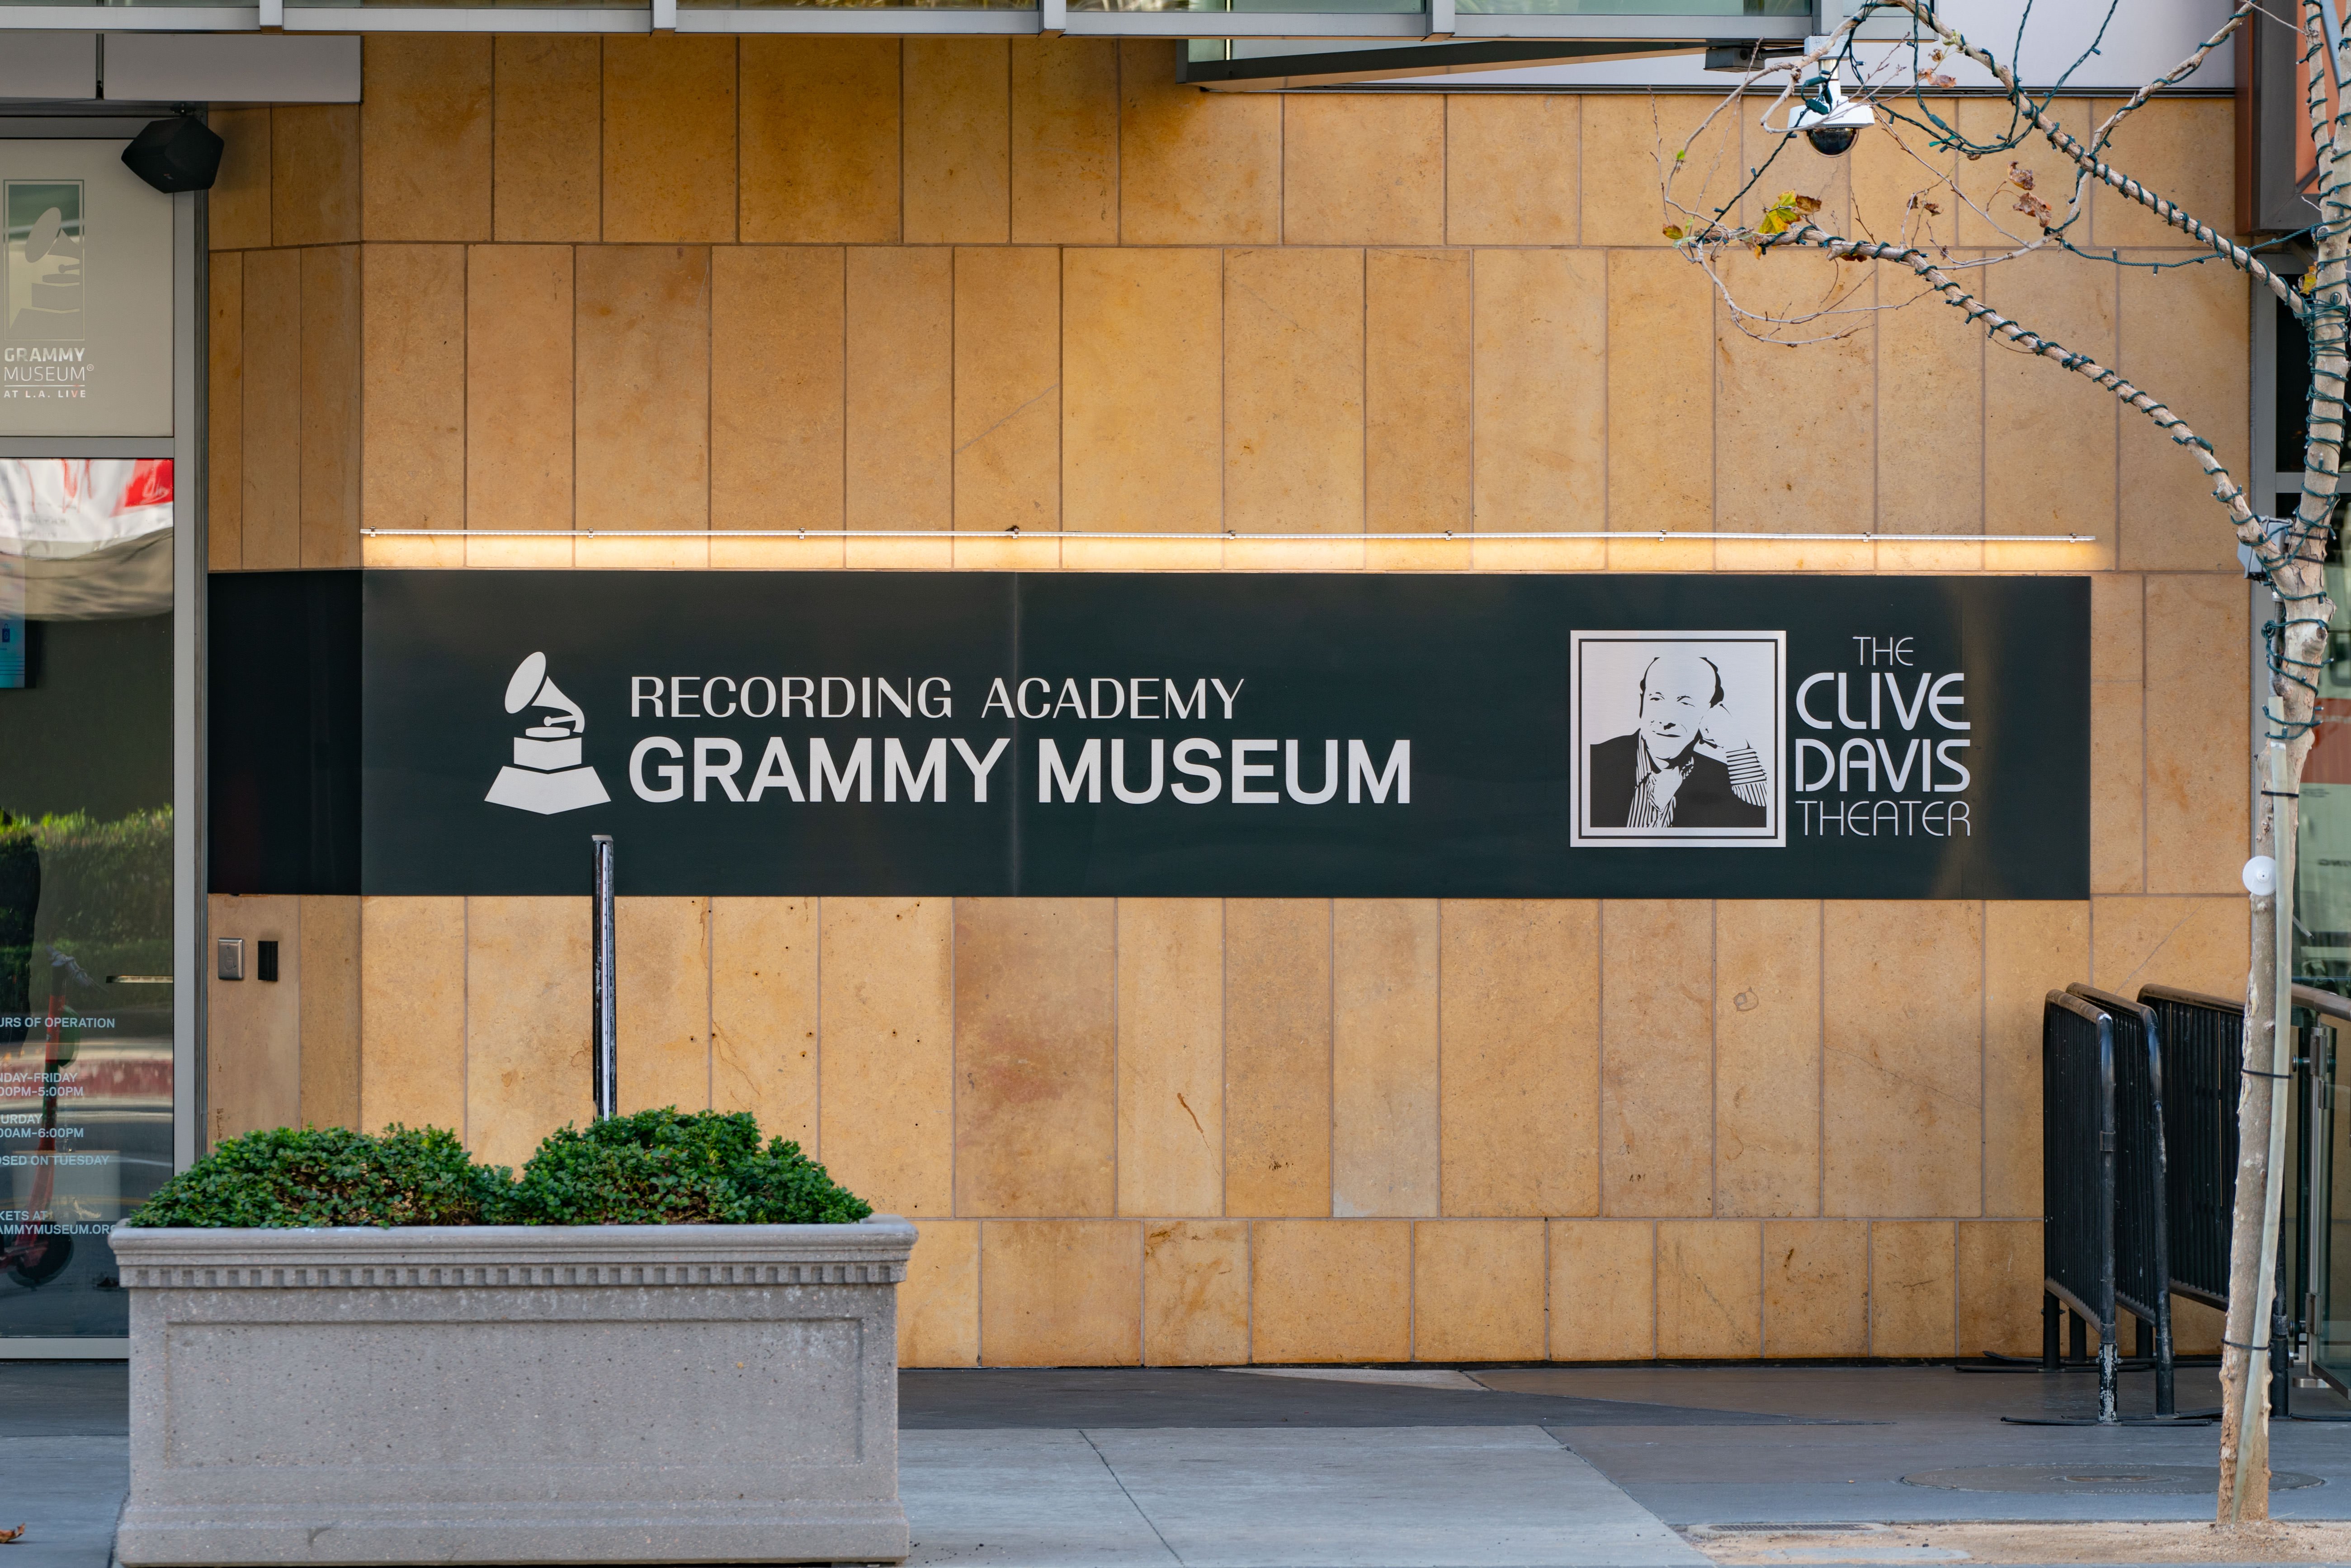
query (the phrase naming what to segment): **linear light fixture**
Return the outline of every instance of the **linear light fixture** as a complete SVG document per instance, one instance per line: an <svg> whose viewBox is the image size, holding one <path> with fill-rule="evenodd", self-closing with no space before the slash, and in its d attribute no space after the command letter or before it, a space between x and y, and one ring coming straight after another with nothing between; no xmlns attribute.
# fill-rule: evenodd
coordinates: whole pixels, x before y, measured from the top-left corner
<svg viewBox="0 0 2351 1568"><path fill-rule="evenodd" d="M363 538L673 538L694 536L718 538L895 538L957 540L1073 539L1200 541L1469 542L1499 540L1866 542L2085 544L2095 542L2097 536L2076 534L2021 535L1861 532L1742 532L1654 530L1567 531L1461 531L1377 533L1305 533L1053 530L1024 532L1016 527L1001 530L939 529L741 529L726 528L537 530L362 528Z"/></svg>

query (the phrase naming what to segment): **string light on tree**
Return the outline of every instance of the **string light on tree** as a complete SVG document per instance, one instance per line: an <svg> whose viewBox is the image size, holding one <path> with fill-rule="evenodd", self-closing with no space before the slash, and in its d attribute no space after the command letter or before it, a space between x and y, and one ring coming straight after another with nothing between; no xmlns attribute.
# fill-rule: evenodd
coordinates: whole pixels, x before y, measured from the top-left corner
<svg viewBox="0 0 2351 1568"><path fill-rule="evenodd" d="M2055 111L2064 80L2032 92L1992 53L1938 21L1928 0L1860 0L1852 17L1793 58L1758 57L1684 142L1657 150L1667 239L1708 277L1730 324L1756 340L1793 347L1848 338L1884 311L1935 299L2001 347L2086 379L2147 420L2196 465L2227 518L2251 577L2269 587L2277 610L2264 630L2270 695L2264 708L2265 771L2254 856L2244 872L2252 916L2245 1045L2248 1057L2267 1049L2270 1071L2248 1070L2239 1108L2240 1151L2226 1331L2218 1520L2226 1524L2268 1518L2268 1318L2281 1213L2284 1079L2291 1066L2292 871L2302 773L2315 737L2317 687L2334 611L2324 579L2346 437L2345 384L2351 372L2351 131L2339 134L2335 104L2351 98L2351 52L2332 0L2304 0L2299 20L2319 221L2302 234L2254 248L2238 243L2107 160L2116 131L2158 91L2183 81L2242 26L2283 20L2248 0L2178 66L2142 87L2084 138L2066 129ZM2291 517L2260 513L2205 437L2135 381L1988 305L1965 277L2044 250L2095 264L2155 271L2197 264L2225 264L2267 290L2305 328L2311 370L2302 490ZM1869 129L1886 137L1888 162L1916 168L1920 179L1888 233L1874 233L1800 188L1802 154L1782 163L1802 136L1817 154L1841 156ZM2168 262L2077 242L2090 189L2107 189L2189 238L2204 255ZM1719 203L1683 193L1718 172L1721 158L1694 157L1710 133L1777 80L1761 120L1772 150ZM1964 135L1928 96L1959 85L1943 68L1965 63L1987 73L2010 109L2007 126L1991 137ZM1815 253L1844 265L1793 280L1813 292L1800 305L1756 304L1761 263L1781 251ZM2061 209L2025 159L2043 144L2073 169L2072 191ZM1959 255L1944 219L1964 211L2002 243ZM2259 252L2306 241L2315 256L2297 280L2271 267ZM1889 267L1918 286L1907 298L1885 303L1871 274ZM1960 172L1996 157L2006 172L1987 187ZM1855 49L1873 17L1896 23L1896 38L1872 28L1868 58ZM2077 67L2094 54L2120 6L2114 1ZM1784 185L1768 203L1756 193Z"/></svg>

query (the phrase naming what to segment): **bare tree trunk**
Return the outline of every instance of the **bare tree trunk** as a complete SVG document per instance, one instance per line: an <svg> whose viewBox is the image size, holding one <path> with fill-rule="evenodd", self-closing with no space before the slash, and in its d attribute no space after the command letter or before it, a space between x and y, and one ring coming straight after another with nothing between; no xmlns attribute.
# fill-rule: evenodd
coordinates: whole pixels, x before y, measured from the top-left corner
<svg viewBox="0 0 2351 1568"><path fill-rule="evenodd" d="M2308 124L2320 171L2315 262L2299 285L2103 159L2113 128L2157 90L2182 80L2250 16L2274 15L2246 0L2186 61L2137 93L2085 142L2067 132L1996 58L1936 20L1930 0L1876 0L1911 14L1913 40L1938 65L1951 50L1992 72L2019 118L2075 165L2074 198L2064 220L2032 194L2030 172L2011 164L2019 211L2038 218L2043 235L2014 254L2055 244L2089 259L2064 237L2092 180L2147 208L2263 285L2308 330L2312 357L2303 491L2292 519L2265 517L2274 497L2247 495L2206 440L2152 395L2122 375L1991 309L1904 230L1897 243L1843 238L1808 221L1823 204L1791 191L1751 225L1733 217L1737 199L1709 212L1674 202L1673 178L1690 145L1660 161L1668 215L1692 222L1669 224L1664 234L1706 270L1741 330L1818 323L1829 308L1783 317L1742 310L1715 264L1717 257L1751 249L1760 258L1779 246L1815 247L1844 259L1904 266L1993 340L2086 377L2147 418L2196 461L2277 599L2276 644L2262 734L2266 775L2257 828L2258 850L2281 866L2278 890L2254 898L2239 1117L2241 1152L2233 1217L2218 1515L2223 1523L2268 1518L2267 1348L2278 1231L2283 1073L2290 1070L2291 910L2299 783L2311 744L2331 617L2325 563L2335 517L2346 428L2346 382L2351 371L2351 111L2337 117L2336 102L2351 102L2351 55L2335 0L2301 0ZM1791 73L1775 103L1788 102L1803 70L1834 73L1848 64L1855 16L1797 62L1757 68L1745 88L1777 71ZM1979 147L1929 114L1943 146L1957 145L1971 159L2018 147L2022 131ZM1700 130L1741 98L1736 89ZM1912 209L1940 210L1914 193Z"/></svg>
<svg viewBox="0 0 2351 1568"><path fill-rule="evenodd" d="M2283 1082L2265 1075L2290 1071L2291 996L2279 994L2292 953L2290 876L2298 826L2298 791L2316 715L2315 676L2324 664L2331 613L2323 564L2335 508L2345 432L2346 264L2351 264L2351 165L2327 102L2327 83L2351 84L2351 64L2331 42L2333 0L2306 0L2304 9L2308 110L2314 146L2321 163L2319 246L2310 278L2312 308L2305 317L2313 352L2304 484L2293 526L2273 548L2261 552L2277 599L2279 629L2266 720L2267 740L2283 742L2283 767L2267 774L2256 844L2281 865L2278 894L2252 899L2253 936L2239 1115L2240 1150L2222 1369L2222 1427L2217 1518L2222 1524L2269 1518L2267 1357L2253 1349L2269 1343L2273 1273L2262 1262L2275 1257L2280 1173L2271 1156Z"/></svg>
<svg viewBox="0 0 2351 1568"><path fill-rule="evenodd" d="M2231 1281L2222 1358L2222 1421L2217 1518L2223 1524L2269 1518L2269 1347L2283 1176L2279 1146L2285 1130L2283 1110L2294 1056L2289 981L2299 781L2314 737L2314 691L2291 678L2280 678L2270 707L2273 728L2292 737L2281 747L2265 746L2256 852L2277 862L2278 891L2252 897L2252 957L2239 1111L2240 1156L2232 1219ZM2284 671L2314 670L2325 655L2329 602L2324 596L2324 532L2310 537L2272 576L2283 591L2280 667Z"/></svg>
<svg viewBox="0 0 2351 1568"><path fill-rule="evenodd" d="M2268 1518L2268 1379L2250 1347L2267 1343L2269 1291L2262 1286L2261 1265L2270 1172L2268 1156L2274 1101L2269 1078L2241 1075L2238 1124L2240 1152L2232 1218L2230 1282L2221 1364L2222 1413L2217 1519L2222 1524ZM2268 1063L2274 1054L2264 1019L2275 1022L2276 897L2274 894L2252 897L2252 961L2243 1053L2246 1067ZM2274 854L2277 813L2264 810L2256 843L2257 853ZM2246 1422L2249 1376L2259 1385L2251 1390L2257 1418Z"/></svg>

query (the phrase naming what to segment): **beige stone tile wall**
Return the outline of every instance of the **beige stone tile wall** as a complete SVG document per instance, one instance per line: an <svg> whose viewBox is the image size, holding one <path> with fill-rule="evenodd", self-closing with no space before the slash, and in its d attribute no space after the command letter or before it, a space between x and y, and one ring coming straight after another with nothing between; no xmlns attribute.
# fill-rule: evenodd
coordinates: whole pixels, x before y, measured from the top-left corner
<svg viewBox="0 0 2351 1568"><path fill-rule="evenodd" d="M206 971L207 1015L220 1041L206 1056L205 1090L209 1113L203 1134L210 1141L301 1121L301 900L298 895L214 896L207 902L211 930L216 937L243 939L245 979L224 982L212 968ZM278 978L274 984L258 978L258 943L276 942L278 951Z"/></svg>
<svg viewBox="0 0 2351 1568"><path fill-rule="evenodd" d="M1953 1355L2039 1345L2039 996L2074 977L2131 989L2149 978L2224 991L2245 939L2241 901L2213 896L2064 904L750 898L621 901L622 1103L753 1111L882 1208L915 1217L924 1237L901 1310L910 1364L1082 1364ZM214 1090L226 1133L292 1120L451 1125L485 1158L517 1163L545 1131L587 1114L585 904L574 898L214 900L216 926L298 936L283 988L215 987Z"/></svg>
<svg viewBox="0 0 2351 1568"><path fill-rule="evenodd" d="M334 895L212 895L206 904L210 934L245 941L245 979L223 982L213 965L205 970L206 1007L211 1040L205 1064L206 1139L287 1125L358 1126L362 1053L359 899ZM260 979L258 943L277 943L277 978Z"/></svg>
<svg viewBox="0 0 2351 1568"><path fill-rule="evenodd" d="M1686 135L1707 107L1692 97L1215 95L1175 86L1173 45L1084 41L371 37L362 106L222 111L228 150L212 203L210 547L215 570L340 566L2093 572L2091 899L2085 904L681 898L623 903L623 1100L751 1111L922 1233L902 1305L902 1354L914 1365L1946 1354L2038 1346L2040 996L2073 978L2236 991L2243 976L2247 594L2193 465L2092 386L1997 349L1933 300L1855 317L1854 331L1796 351L1756 344L1660 235L1658 134ZM586 910L577 899L216 900L216 916L287 933L281 994L215 988L212 1091L220 1131L293 1120L446 1125L507 1164L586 1107ZM2120 270L2041 256L1976 274L1999 308L2140 378L2244 469L2246 296L2222 269ZM1778 165L1839 222L1982 257L2013 239L1971 213L1907 206L1928 163L1987 193L2000 171L1886 139ZM2226 104L2189 99L2149 107L2117 143L2142 179L2208 214L2231 213ZM1782 256L1731 269L1750 302L1907 300L1899 277ZM1686 206L1726 198L1759 133L1722 117L1676 179ZM2171 234L2102 191L2077 236L2147 262L2182 259ZM914 540L747 538L799 528L915 529ZM2032 531L2095 536L2074 546L1980 545L1935 536ZM498 529L658 529L654 539L497 538ZM1803 544L1669 537L1790 530L1846 536ZM1185 532L1196 541L1082 540L1116 528ZM362 528L465 529L457 538L363 538ZM1609 538L1512 542L1495 533L1563 528Z"/></svg>
<svg viewBox="0 0 2351 1568"><path fill-rule="evenodd" d="M1762 308L1852 299L1803 352L1759 345L1662 238L1658 140L1687 135L1708 106L1698 97L1214 95L1173 84L1174 45L1093 41L383 36L366 40L363 105L221 110L229 149L213 200L213 536L220 569L344 564L1427 568L1527 570L2082 570L2223 575L2231 551L2185 457L2094 385L1984 342L1952 313L1900 281L1795 254L1731 263L1739 298ZM2115 269L2043 253L1976 273L1992 303L2140 378L2244 468L2246 296L2226 268ZM1931 219L1907 206L1929 168L1948 168L2011 227L1992 160L1967 165L1886 135L1843 162L1784 153L1775 175L1861 233L1917 235L1971 262L2016 238L1944 196ZM1044 543L1041 547L678 541L475 545L357 537L360 528L617 528L672 530L870 527L977 534L1123 528L1358 535L1353 545ZM2137 174L2203 213L2230 211L2228 106L2189 99L2146 109L2124 132ZM1729 541L1363 545L1365 534L1568 528L1613 532L2085 533L2082 546ZM2181 260L2176 232L2102 191L2074 236L2147 263ZM1719 200L1764 133L1722 115L1677 176L1677 203Z"/></svg>

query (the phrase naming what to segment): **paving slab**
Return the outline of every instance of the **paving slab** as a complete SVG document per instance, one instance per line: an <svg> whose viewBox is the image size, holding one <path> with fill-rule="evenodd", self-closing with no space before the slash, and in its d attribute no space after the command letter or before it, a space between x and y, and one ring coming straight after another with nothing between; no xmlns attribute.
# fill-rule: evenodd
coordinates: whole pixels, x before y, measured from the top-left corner
<svg viewBox="0 0 2351 1568"><path fill-rule="evenodd" d="M0 1548L0 1568L107 1568L128 1485L128 1438L87 1436L20 1438L11 1436L0 1441L0 1531L26 1527L22 1539ZM0 1431L11 1424L0 1411Z"/></svg>
<svg viewBox="0 0 2351 1568"><path fill-rule="evenodd" d="M984 1429L900 1433L901 1494L914 1539L910 1564L986 1564L992 1568L1126 1568L1130 1565L1165 1565L1178 1562L1084 1434L1074 1430Z"/></svg>
<svg viewBox="0 0 2351 1568"><path fill-rule="evenodd" d="M125 1363L0 1362L0 1530L26 1525L24 1538L0 1549L0 1568L107 1568L128 1485L128 1374Z"/></svg>
<svg viewBox="0 0 2351 1568"><path fill-rule="evenodd" d="M902 1434L902 1491L915 1539L913 1563L1027 1568L1182 1564L1188 1568L1583 1568L1588 1565L1703 1564L1704 1556L1537 1427L1416 1427L1387 1429L1113 1428L1084 1432L993 1429Z"/></svg>
<svg viewBox="0 0 2351 1568"><path fill-rule="evenodd" d="M1415 1386L1468 1393L1493 1392L1464 1371L1432 1368L1290 1366L1247 1366L1217 1369L1232 1375L1395 1386Z"/></svg>
<svg viewBox="0 0 2351 1568"><path fill-rule="evenodd" d="M2078 1417L2094 1415L2095 1378L2086 1373L1968 1373L1945 1364L1746 1365L1641 1364L1581 1367L1471 1368L1468 1374L1479 1385L1519 1396L1708 1407L1723 1412L1769 1413L1783 1420L1858 1423L1949 1419L1970 1423L2011 1415ZM2195 1364L2177 1373L2177 1406L2183 1411L2218 1407L2217 1369ZM2125 1416L2152 1415L2152 1377L2134 1371L2121 1379L2120 1406ZM2306 1394L2297 1397L2340 1414L2349 1408L2331 1396Z"/></svg>
<svg viewBox="0 0 2351 1568"><path fill-rule="evenodd" d="M1512 1568L1516 1566L1704 1564L1706 1558L1605 1479L1535 1427L1416 1427L1327 1430L1105 1429L1087 1434L1141 1511L1186 1568Z"/></svg>
<svg viewBox="0 0 2351 1568"><path fill-rule="evenodd" d="M2225 1531L2200 1521L2058 1524L2027 1523L1811 1526L1794 1530L1712 1527L1689 1532L1692 1542L1722 1568L1782 1563L1953 1562L2001 1564L2199 1564L2217 1568L2244 1563L2341 1563L2351 1556L2351 1524L2269 1522Z"/></svg>
<svg viewBox="0 0 2351 1568"><path fill-rule="evenodd" d="M1553 1368L1474 1372L1479 1382L1524 1395L1693 1403L1803 1416L1837 1414L1861 1425L1798 1424L1742 1432L1697 1426L1556 1425L1553 1433L1668 1523L1979 1521L2191 1521L2210 1517L2210 1493L2125 1496L2085 1487L2078 1494L1959 1490L1907 1483L1905 1477L1963 1469L2043 1466L2111 1472L2139 1467L2211 1466L2217 1450L2218 1427L2085 1428L2003 1424L2001 1415L2067 1414L2088 1404L2095 1383L2081 1375L1975 1375L1927 1366ZM2351 1519L2351 1425L2283 1419L2272 1427L2274 1468L2312 1475L2320 1484L2273 1493L2273 1511L2280 1519ZM2183 1368L2178 1378L2180 1408L2218 1406L2217 1375L2210 1368ZM2126 1411L2145 1410L2151 1399L2148 1377L2125 1378ZM2342 1402L2305 1393L2303 1407L2342 1409Z"/></svg>
<svg viewBox="0 0 2351 1568"><path fill-rule="evenodd" d="M906 1370L900 1374L900 1425L907 1430L1039 1427L1092 1430L1112 1427L1398 1427L1409 1426L1679 1425L1770 1426L1841 1418L1833 1412L1784 1415L1761 1407L1712 1407L1546 1392L1520 1393L1486 1386L1493 1379L1450 1369L1252 1369L1259 1375L1244 1375L1227 1369L1092 1369L980 1368Z"/></svg>
<svg viewBox="0 0 2351 1568"><path fill-rule="evenodd" d="M1998 1416L2087 1405L2088 1378L1961 1375L1946 1366L1740 1366L1337 1368L1335 1378L1174 1369L917 1371L901 1375L903 1479L920 1563L1047 1568L1196 1563L1205 1568L1528 1568L1591 1563L1679 1562L1663 1524L2203 1520L2211 1505L2202 1490L2130 1496L2103 1486L2077 1493L1919 1486L1904 1478L1976 1468L2001 1477L2023 1466L2103 1475L2212 1465L2218 1430L2003 1426ZM121 1364L0 1364L0 1528L28 1524L25 1542L0 1549L0 1568L104 1568L127 1475L127 1387ZM2285 1420L2273 1426L2273 1462L2319 1483L2273 1496L2282 1520L2351 1520L2351 1424ZM2182 1370L2181 1405L2218 1402L2210 1369ZM2303 1410L2351 1416L2351 1404L2298 1391ZM1927 1546L1883 1541L1829 1544L1834 1555ZM2147 1378L2125 1379L2126 1409L2145 1407Z"/></svg>

